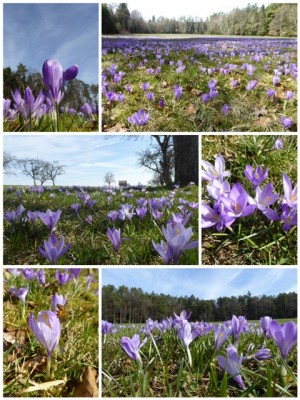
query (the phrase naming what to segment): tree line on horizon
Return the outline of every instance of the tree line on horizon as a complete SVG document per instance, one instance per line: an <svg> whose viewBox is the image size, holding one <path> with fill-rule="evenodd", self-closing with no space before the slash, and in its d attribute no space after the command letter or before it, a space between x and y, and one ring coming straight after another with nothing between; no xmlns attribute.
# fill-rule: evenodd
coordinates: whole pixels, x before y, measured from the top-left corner
<svg viewBox="0 0 300 400"><path fill-rule="evenodd" d="M272 3L266 7L248 4L246 8L236 8L227 13L219 12L213 14L204 20L201 16L183 16L178 19L162 17L157 18L153 17L146 22L139 10L134 10L130 12L126 3L112 4L102 3L102 34L124 34L129 33L136 34L140 33L147 34L197 34L220 35L261 36L272 36L293 37L297 37L297 4L293 3Z"/></svg>
<svg viewBox="0 0 300 400"><path fill-rule="evenodd" d="M115 323L143 323L149 318L160 321L160 320L169 316L174 316L174 311L178 314L183 310L192 312L191 321L202 321L210 322L223 321L231 319L232 315L242 315L251 320L257 320L263 316L269 316L273 318L297 318L297 295L295 292L285 293L281 293L276 296L253 296L249 291L247 294L238 296L224 296L216 299L206 300L201 299L193 295L189 296L175 296L153 293L147 293L139 288L129 288L123 285L118 288L111 284L103 286L102 291L102 319Z"/></svg>
<svg viewBox="0 0 300 400"><path fill-rule="evenodd" d="M22 97L27 86L30 87L35 97L37 96L40 91L45 89L43 82L41 72L31 71L23 64L19 63L16 70L14 71L9 67L3 68L3 93L4 99L12 99L12 93L18 88ZM90 85L78 79L74 79L65 83L64 96L60 106L68 105L78 111L85 102L98 107L98 92L99 88L97 84L92 84Z"/></svg>

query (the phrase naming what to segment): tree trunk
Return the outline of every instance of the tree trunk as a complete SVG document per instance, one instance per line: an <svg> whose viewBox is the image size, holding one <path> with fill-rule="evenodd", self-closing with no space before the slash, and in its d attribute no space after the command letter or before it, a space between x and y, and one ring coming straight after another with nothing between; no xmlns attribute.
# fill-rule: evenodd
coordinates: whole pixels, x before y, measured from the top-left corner
<svg viewBox="0 0 300 400"><path fill-rule="evenodd" d="M182 136L184 135L177 136L173 135L174 150L175 172L175 183L181 186L188 185L191 181L198 185L199 177L199 167L198 169L199 162L198 139L198 135L190 135Z"/></svg>

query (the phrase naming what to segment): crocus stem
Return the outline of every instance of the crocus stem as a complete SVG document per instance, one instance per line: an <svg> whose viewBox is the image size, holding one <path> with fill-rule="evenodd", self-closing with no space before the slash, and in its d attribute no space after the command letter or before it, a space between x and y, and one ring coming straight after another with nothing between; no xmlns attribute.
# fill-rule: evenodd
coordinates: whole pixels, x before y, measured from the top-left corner
<svg viewBox="0 0 300 400"><path fill-rule="evenodd" d="M281 366L281 372L280 370L281 374L282 383L285 387L287 380L287 371L284 365Z"/></svg>
<svg viewBox="0 0 300 400"><path fill-rule="evenodd" d="M56 132L59 132L60 131L59 122L59 106L56 102L56 111L55 109L56 113L55 116L56 122L55 120L56 124Z"/></svg>
<svg viewBox="0 0 300 400"><path fill-rule="evenodd" d="M23 304L22 307L22 319L25 320L25 304Z"/></svg>
<svg viewBox="0 0 300 400"><path fill-rule="evenodd" d="M46 375L46 379L48 380L50 379L51 363L51 356L47 356L47 360Z"/></svg>
<svg viewBox="0 0 300 400"><path fill-rule="evenodd" d="M191 368L192 366L192 358L190 350L188 346L187 346L186 350L187 348L188 361Z"/></svg>

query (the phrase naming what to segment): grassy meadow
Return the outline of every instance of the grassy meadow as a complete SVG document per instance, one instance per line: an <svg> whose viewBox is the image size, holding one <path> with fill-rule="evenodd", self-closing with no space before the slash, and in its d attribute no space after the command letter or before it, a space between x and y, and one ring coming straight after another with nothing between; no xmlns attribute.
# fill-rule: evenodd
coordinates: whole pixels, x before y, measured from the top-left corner
<svg viewBox="0 0 300 400"><path fill-rule="evenodd" d="M120 342L122 336L132 337L134 333L141 334L141 343L145 336L140 333L141 325L130 325L116 326L117 332L103 335L102 350L102 397L234 397L297 397L297 351L295 347L290 353L286 362L282 360L278 349L273 340L258 334L253 326L250 331L240 336L237 348L239 354L246 358L239 370L245 385L245 389L241 388L229 374L225 373L220 367L217 360L217 355L226 356L226 347L233 342L233 338L229 337L218 351L214 348L214 332L200 336L193 340L189 347L192 362L190 364L187 352L178 338L175 328L169 329L162 334L156 328L147 338L146 344L140 349L141 361L141 368L137 361L129 359L121 347ZM250 356L264 345L271 351L271 358L267 360L258 360ZM288 372L286 381L282 380L281 371L283 363ZM279 323L286 322L278 319Z"/></svg>
<svg viewBox="0 0 300 400"><path fill-rule="evenodd" d="M106 132L124 132L128 131L151 132L256 132L297 131L297 98L296 94L297 44L296 39L239 37L202 37L173 35L137 36L127 36L103 37L102 42L102 113L102 130ZM149 117L148 121L133 124L127 119L143 109ZM288 118L283 127L283 118Z"/></svg>
<svg viewBox="0 0 300 400"><path fill-rule="evenodd" d="M25 210L13 223L4 218L4 265L23 265L50 264L39 252L38 246L43 247L44 241L49 239L49 228L37 217L33 223L28 219L28 211L40 211L44 212L48 209L54 212L61 210L61 215L53 230L54 234L59 241L64 236L65 245L71 242L71 248L57 262L64 265L116 265L120 264L133 265L149 264L153 265L164 264L153 247L152 242L160 243L164 238L161 228L171 219L174 213L192 213L186 227L192 227L193 233L191 241L197 240L198 234L198 187L192 185L187 187L171 190L163 188L126 188L128 189L92 187L82 189L78 187L46 187L39 194L36 188L22 187L4 187L4 217L8 211L14 211L21 205ZM137 200L144 198L148 203L151 198L158 207L156 217L151 213L149 205L144 219L139 219L136 213ZM107 230L114 227L121 230L121 237L124 238L117 253L115 252L107 234ZM198 265L198 248L183 251L179 264ZM126 204L133 214L122 220L112 221L108 216L108 212L116 212ZM71 204L79 204L78 212L74 211ZM195 209L189 206L189 202L194 203ZM183 207L181 212L178 207Z"/></svg>

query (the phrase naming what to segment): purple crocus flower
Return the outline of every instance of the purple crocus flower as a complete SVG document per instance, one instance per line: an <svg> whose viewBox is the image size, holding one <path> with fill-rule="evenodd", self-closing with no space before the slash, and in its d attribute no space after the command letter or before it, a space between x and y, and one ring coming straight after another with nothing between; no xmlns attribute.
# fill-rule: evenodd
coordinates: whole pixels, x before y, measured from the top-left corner
<svg viewBox="0 0 300 400"><path fill-rule="evenodd" d="M157 328L158 322L157 320L155 321L150 318L148 318L145 325L141 327L140 331L145 335L149 336L152 331Z"/></svg>
<svg viewBox="0 0 300 400"><path fill-rule="evenodd" d="M188 322L188 320L191 316L192 313L190 311L189 314L186 310L182 310L179 316L174 312L175 317L173 322L174 322L175 325L177 325L181 326Z"/></svg>
<svg viewBox="0 0 300 400"><path fill-rule="evenodd" d="M173 261L175 265L178 265L182 252L186 250L194 248L198 246L198 242L197 241L189 243L189 241L192 235L192 228L190 227L186 229L183 224L179 223L174 224L169 224L168 223L166 227L162 227L162 231L167 242L161 241L161 244L156 244L153 240L152 242L153 246L163 260L168 265Z"/></svg>
<svg viewBox="0 0 300 400"><path fill-rule="evenodd" d="M220 356L217 357L220 367L224 370L230 375L233 376L234 380L244 389L245 389L245 385L240 374L239 369L242 364L243 358L243 356L239 356L237 351L235 347L231 345L229 345L227 349L227 358Z"/></svg>
<svg viewBox="0 0 300 400"><path fill-rule="evenodd" d="M250 181L254 188L255 188L261 184L268 176L268 169L267 167L264 171L260 165L254 170L249 164L247 164L245 169L244 173L247 179Z"/></svg>
<svg viewBox="0 0 300 400"><path fill-rule="evenodd" d="M142 126L147 124L150 118L150 115L143 109L138 112L134 113L132 116L128 117L128 122L133 125L135 125Z"/></svg>
<svg viewBox="0 0 300 400"><path fill-rule="evenodd" d="M180 98L182 96L183 92L183 88L178 84L174 86L174 95L176 100Z"/></svg>
<svg viewBox="0 0 300 400"><path fill-rule="evenodd" d="M290 128L293 124L293 123L292 119L288 117L282 116L280 119L283 125L284 129L286 129Z"/></svg>
<svg viewBox="0 0 300 400"><path fill-rule="evenodd" d="M222 108L221 113L222 111L222 114L226 116L229 112L231 108L232 107L228 104L225 104Z"/></svg>
<svg viewBox="0 0 300 400"><path fill-rule="evenodd" d="M50 237L48 241L44 240L44 250L42 247L38 246L38 250L42 256L43 256L49 260L50 264L55 265L56 265L58 260L70 249L71 245L70 243L68 244L64 247L64 237L62 236L60 240L57 239L54 234L51 233Z"/></svg>
<svg viewBox="0 0 300 400"><path fill-rule="evenodd" d="M224 205L226 210L229 217L235 217L233 218L248 216L253 213L255 209L255 205L248 205L248 195L246 191L238 181L232 188L230 192L228 197L223 197L221 201Z"/></svg>
<svg viewBox="0 0 300 400"><path fill-rule="evenodd" d="M284 148L283 141L283 140L279 138L280 139L276 139L274 145L273 149L274 148L276 150L280 150Z"/></svg>
<svg viewBox="0 0 300 400"><path fill-rule="evenodd" d="M148 92L146 93L146 97L149 101L153 101L154 99L154 93L152 92Z"/></svg>
<svg viewBox="0 0 300 400"><path fill-rule="evenodd" d="M297 208L297 183L295 186L293 190L292 185L292 184L290 179L287 174L283 174L283 183L284 195L282 203L287 205L292 208Z"/></svg>
<svg viewBox="0 0 300 400"><path fill-rule="evenodd" d="M221 231L225 225L226 228L230 227L236 218L232 216L229 216L225 210L225 206L221 203L219 204L215 203L213 208L202 202L201 210L201 214L202 220L201 224L202 228L207 228L211 227L215 225L217 230L217 231Z"/></svg>
<svg viewBox="0 0 300 400"><path fill-rule="evenodd" d="M121 340L121 346L128 356L134 360L141 360L139 352L140 348L143 347L147 340L147 338L145 338L141 344L140 339L140 338L138 334L134 334L132 338L126 337L122 337Z"/></svg>
<svg viewBox="0 0 300 400"><path fill-rule="evenodd" d="M184 347L188 347L193 340L200 334L200 331L196 330L192 330L191 324L188 322L186 322L178 328L178 336L180 340Z"/></svg>
<svg viewBox="0 0 300 400"><path fill-rule="evenodd" d="M51 305L52 310L57 313L58 309L57 305L64 306L66 306L65 305L67 301L66 297L62 296L64 295L60 295L56 293L55 293L52 298Z"/></svg>
<svg viewBox="0 0 300 400"><path fill-rule="evenodd" d="M57 346L59 342L61 331L61 327L60 322L58 317L55 312L49 311L40 311L37 316L36 321L33 313L30 314L29 321L29 325L36 338L40 343L46 350L49 358L51 357L53 352Z"/></svg>
<svg viewBox="0 0 300 400"><path fill-rule="evenodd" d="M108 212L107 216L110 220L114 222L117 218L118 216L118 211L112 211Z"/></svg>
<svg viewBox="0 0 300 400"><path fill-rule="evenodd" d="M207 181L212 181L215 179L221 182L222 182L224 177L228 177L230 176L230 172L229 171L225 171L225 161L222 155L218 155L216 158L215 162L215 166L208 162L201 159L201 163L202 167L206 170L201 172L202 179L209 180Z"/></svg>
<svg viewBox="0 0 300 400"><path fill-rule="evenodd" d="M92 107L86 102L87 103L85 103L80 107L80 111L86 116L88 117L92 117L93 111ZM123 101L118 99L120 98L116 98L118 102ZM117 96L119 96L118 94Z"/></svg>
<svg viewBox="0 0 300 400"><path fill-rule="evenodd" d="M18 277L22 272L17 268L7 268L7 271L11 274L12 274L14 278Z"/></svg>
<svg viewBox="0 0 300 400"><path fill-rule="evenodd" d="M242 316L236 317L234 314L231 321L232 331L232 333L236 344L241 334L241 333L246 332L247 324L247 320Z"/></svg>
<svg viewBox="0 0 300 400"><path fill-rule="evenodd" d="M291 350L297 342L297 325L293 321L280 325L277 321L273 320L270 324L269 329L270 335L273 339L277 345L280 351L282 357L285 361Z"/></svg>
<svg viewBox="0 0 300 400"><path fill-rule="evenodd" d="M47 209L47 210L44 214L43 212L39 212L39 217L42 222L49 228L50 232L52 232L55 225L58 221L60 218L61 214L61 210L55 211L57 212L52 212L51 210Z"/></svg>
<svg viewBox="0 0 300 400"><path fill-rule="evenodd" d="M275 95L276 93L277 92L273 89L267 89L267 93L268 99Z"/></svg>
<svg viewBox="0 0 300 400"><path fill-rule="evenodd" d="M106 335L111 332L113 328L113 324L107 321L103 320L102 321L101 325L102 327L102 334L105 335Z"/></svg>
<svg viewBox="0 0 300 400"><path fill-rule="evenodd" d="M201 95L201 100L202 98L203 103L207 103L211 98L210 99L210 95L209 93L205 93Z"/></svg>
<svg viewBox="0 0 300 400"><path fill-rule="evenodd" d="M232 328L229 324L228 326L224 324L218 324L215 328L215 349L218 350L219 350L223 343L228 339L232 332Z"/></svg>
<svg viewBox="0 0 300 400"><path fill-rule="evenodd" d="M119 248L122 241L126 239L122 238L121 237L121 230L119 229L111 228L113 229L108 228L107 233L108 237L112 244L115 252L118 253Z"/></svg>
<svg viewBox="0 0 300 400"><path fill-rule="evenodd" d="M30 222L33 222L31 223L35 222L36 219L39 218L39 213L41 212L37 211L30 211L30 210L27 212L27 216Z"/></svg>
<svg viewBox="0 0 300 400"><path fill-rule="evenodd" d="M256 189L256 193L255 200L254 200L250 197L248 198L249 202L249 204L255 204L258 209L270 220L275 221L279 219L278 213L270 208L268 207L271 205L279 198L279 194L277 193L273 193L273 183L269 183L269 184L265 186L263 190L261 190L259 186Z"/></svg>
<svg viewBox="0 0 300 400"><path fill-rule="evenodd" d="M31 116L33 117L39 109L43 103L45 99L45 97L41 90L36 99L35 99L31 90L28 86L25 90L24 95L24 106L21 110L22 115L23 114L24 118L28 118Z"/></svg>
<svg viewBox="0 0 300 400"><path fill-rule="evenodd" d="M212 78L208 83L208 88L211 90L215 90L217 86L217 82L216 80Z"/></svg>
<svg viewBox="0 0 300 400"><path fill-rule="evenodd" d="M77 203L75 203L71 205L71 207L74 211L77 215L79 212L79 208L80 210L81 205Z"/></svg>
<svg viewBox="0 0 300 400"><path fill-rule="evenodd" d="M10 112L11 112L10 108L11 100L9 99L3 99L3 119L4 119L10 116Z"/></svg>
<svg viewBox="0 0 300 400"><path fill-rule="evenodd" d="M26 297L28 293L29 289L29 287L23 288L17 288L14 287L10 288L10 293L14 296L18 297L21 301L24 307L25 307Z"/></svg>
<svg viewBox="0 0 300 400"><path fill-rule="evenodd" d="M160 99L158 103L161 108L164 108L165 107L165 103L164 99Z"/></svg>
<svg viewBox="0 0 300 400"><path fill-rule="evenodd" d="M34 269L30 268L25 268L21 270L24 276L27 280L32 280L36 278Z"/></svg>
<svg viewBox="0 0 300 400"><path fill-rule="evenodd" d="M81 271L81 268L70 268L69 271L70 274L74 279L76 282L78 279L78 277Z"/></svg>
<svg viewBox="0 0 300 400"><path fill-rule="evenodd" d="M255 358L258 360L263 360L270 359L271 357L271 353L270 349L266 348L263 347L255 352L253 356Z"/></svg>
<svg viewBox="0 0 300 400"><path fill-rule="evenodd" d="M43 83L48 87L48 96L52 103L53 104L59 104L63 97L61 90L63 86L65 81L71 80L75 79L78 73L78 65L73 65L64 72L59 60L53 60L49 59L44 62L42 69Z"/></svg>
<svg viewBox="0 0 300 400"><path fill-rule="evenodd" d="M270 332L269 330L270 326L271 321L272 323L272 318L268 316L265 316L260 318L260 325L267 339L268 338L270 337Z"/></svg>
<svg viewBox="0 0 300 400"><path fill-rule="evenodd" d="M294 95L294 93L293 92L288 90L287 92L286 90L286 100L288 101L292 99L293 99Z"/></svg>
<svg viewBox="0 0 300 400"><path fill-rule="evenodd" d="M256 86L258 82L257 80L251 80L248 84L246 88L248 91L253 90Z"/></svg>
<svg viewBox="0 0 300 400"><path fill-rule="evenodd" d="M56 269L55 276L58 282L61 286L63 286L67 283L68 283L71 278L71 275L66 272L61 271Z"/></svg>
<svg viewBox="0 0 300 400"><path fill-rule="evenodd" d="M36 274L38 282L43 286L46 284L46 274L44 270L39 269Z"/></svg>
<svg viewBox="0 0 300 400"><path fill-rule="evenodd" d="M148 82L143 82L141 85L142 89L145 91L147 91L150 87L150 83Z"/></svg>
<svg viewBox="0 0 300 400"><path fill-rule="evenodd" d="M139 220L143 220L147 213L147 207L136 207L136 214L139 218Z"/></svg>
<svg viewBox="0 0 300 400"><path fill-rule="evenodd" d="M290 230L292 226L296 226L297 224L297 210L289 207L290 206L284 205L282 207L282 213L280 217L281 220L283 224L283 230L286 232Z"/></svg>

